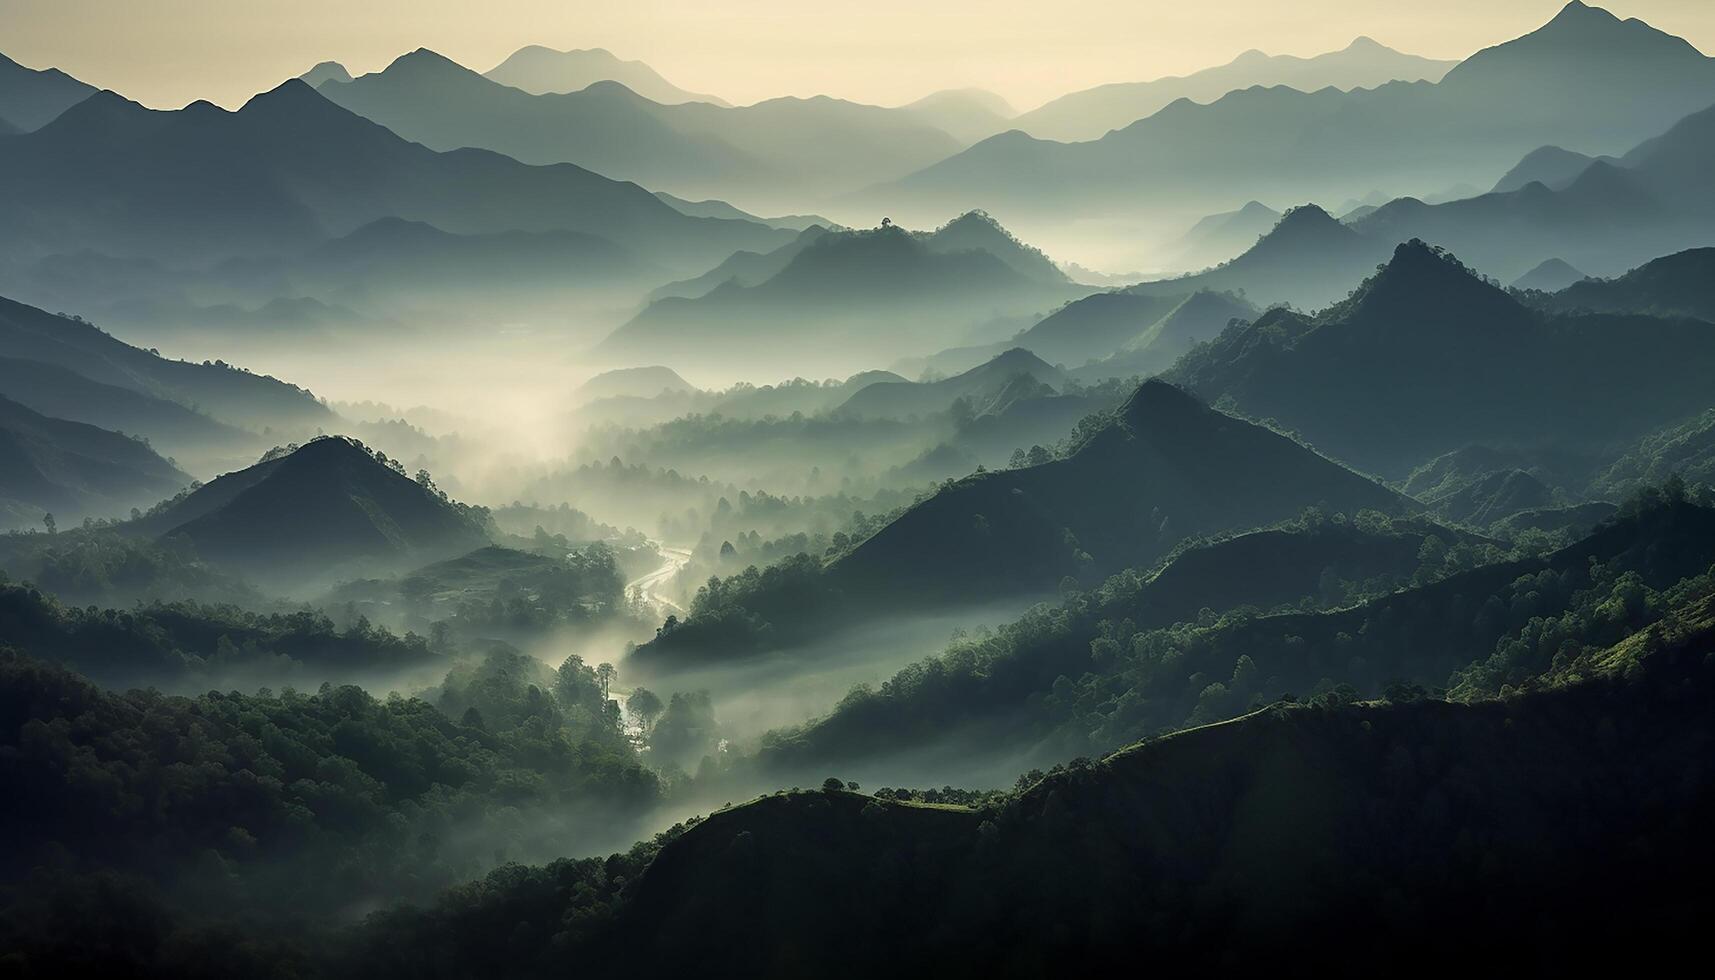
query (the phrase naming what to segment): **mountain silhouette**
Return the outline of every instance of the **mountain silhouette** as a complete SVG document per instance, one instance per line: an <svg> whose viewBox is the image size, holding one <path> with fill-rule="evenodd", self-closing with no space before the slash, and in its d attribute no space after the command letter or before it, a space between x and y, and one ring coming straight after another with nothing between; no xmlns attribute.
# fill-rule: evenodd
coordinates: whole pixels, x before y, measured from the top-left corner
<svg viewBox="0 0 1715 980"><path fill-rule="evenodd" d="M239 471L224 475L126 526L134 532L190 540L200 556L243 571L259 580L282 584L317 576L325 582L337 570L397 568L465 553L488 542L478 519L380 461L358 445L342 437L323 437Z"/></svg>
<svg viewBox="0 0 1715 980"><path fill-rule="evenodd" d="M1184 296L1196 291L1235 292L1254 304L1283 302L1306 308L1317 308L1342 295L1360 278L1386 256L1389 247L1335 219L1317 205L1309 204L1289 209L1266 235L1237 257L1208 271L1177 278L1142 283L1127 287L1127 292L1154 296L1171 295Z"/></svg>
<svg viewBox="0 0 1715 980"><path fill-rule="evenodd" d="M1002 131L1017 112L1004 98L992 92L968 88L939 91L900 107L900 111L916 117L928 124L947 133L965 145Z"/></svg>
<svg viewBox="0 0 1715 980"><path fill-rule="evenodd" d="M46 416L6 397L7 387L0 383L0 520L7 528L41 528L44 513L51 513L66 526L83 517L114 518L133 507L147 506L186 485L191 479L140 441L93 425Z"/></svg>
<svg viewBox="0 0 1715 980"><path fill-rule="evenodd" d="M1556 292L1585 278L1582 273L1565 261L1557 258L1550 258L1537 265L1524 275L1514 280L1510 286L1515 289L1548 292Z"/></svg>
<svg viewBox="0 0 1715 980"><path fill-rule="evenodd" d="M1108 378L1148 377L1166 370L1181 356L1198 344L1215 339L1234 321L1255 319L1259 312L1256 307L1231 293L1200 290L1178 302L1167 314L1109 355L1074 372L1074 376L1087 381Z"/></svg>
<svg viewBox="0 0 1715 980"><path fill-rule="evenodd" d="M856 392L836 410L843 415L868 418L901 418L946 412L957 399L967 399L974 412L1000 410L1018 397L1016 391L997 404L1004 391L1021 377L1030 379L1038 385L1056 386L1064 382L1064 373L1027 350L1015 347L970 370L946 379L930 382L891 380L871 384Z"/></svg>
<svg viewBox="0 0 1715 980"><path fill-rule="evenodd" d="M342 64L332 61L323 61L297 77L312 88L316 88L324 82L333 81L342 83L351 81L352 77L349 72Z"/></svg>
<svg viewBox="0 0 1715 980"><path fill-rule="evenodd" d="M713 268L698 276L657 287L648 297L650 301L671 297L691 299L706 295L717 287L730 283L741 287L756 286L779 274L798 254L830 231L824 226L812 224L789 242L765 253L743 250L733 253Z"/></svg>
<svg viewBox="0 0 1715 980"><path fill-rule="evenodd" d="M55 68L40 70L26 68L0 54L0 122L9 125L12 132L28 132L38 129L97 91L94 87L80 81Z"/></svg>
<svg viewBox="0 0 1715 980"><path fill-rule="evenodd" d="M1531 183L1539 183L1551 189L1561 189L1569 185L1598 158L1552 146L1544 146L1528 153L1493 186L1492 192L1506 192L1519 190ZM1613 157L1600 158L1612 162Z"/></svg>
<svg viewBox="0 0 1715 980"><path fill-rule="evenodd" d="M169 400L127 388L94 381L60 364L0 356L0 393L40 414L145 438L160 451L182 461L253 452L257 437Z"/></svg>
<svg viewBox="0 0 1715 980"><path fill-rule="evenodd" d="M619 59L604 48L560 51L532 44L520 49L483 75L496 82L533 94L562 94L580 91L602 81L616 82L646 99L665 105L700 102L723 106L729 104L715 96L692 93L674 86L648 65L640 61Z"/></svg>
<svg viewBox="0 0 1715 980"><path fill-rule="evenodd" d="M268 426L299 432L332 422L333 414L307 391L265 375L257 375L221 362L174 361L124 343L91 324L0 298L0 356L52 364L100 384L126 389L156 399L165 399L207 413L224 422L259 429Z"/></svg>
<svg viewBox="0 0 1715 980"><path fill-rule="evenodd" d="M816 374L841 372L854 362L935 350L974 324L998 314L1026 312L1051 306L1086 290L1065 282L1047 282L1019 273L1013 266L1034 267L1044 259L1004 234L999 246L1010 262L985 249L969 248L973 228L981 241L993 233L979 225L964 225L945 238L939 233L912 233L895 225L867 231L824 233L798 248L777 272L752 286L730 279L696 298L667 297L657 300L607 338L597 349L602 356L633 361L670 349L677 356L736 360L740 354L764 359L748 366ZM765 273L780 257L760 256L745 263Z"/></svg>
<svg viewBox="0 0 1715 980"><path fill-rule="evenodd" d="M828 573L840 593L856 598L885 596L893 601L986 597L1052 589L1064 575L1092 583L1120 568L1148 564L1186 535L1272 523L1315 505L1354 512L1364 507L1399 512L1408 506L1400 496L1271 431L1212 410L1185 391L1157 380L1143 383L1109 423L1068 456L1038 466L971 476L923 501L830 566Z"/></svg>
<svg viewBox="0 0 1715 980"><path fill-rule="evenodd" d="M1708 104L1715 89L1715 63L1681 39L1576 3L1538 32L1476 54L1437 82L1393 82L1371 89L1302 91L1282 86L1241 89L1202 105L1183 98L1098 139L1070 144L1034 139L1018 131L998 135L899 181L882 181L853 201L892 209L988 207L1028 216L1158 215L1231 199L1234 186L1257 198L1344 200L1355 187L1488 185L1533 149L1552 144L1597 154L1621 152Z"/></svg>
<svg viewBox="0 0 1715 980"><path fill-rule="evenodd" d="M1654 260L1613 279L1591 279L1580 276L1551 296L1541 297L1536 304L1548 309L1563 312L1590 311L1604 313L1694 317L1715 324L1715 247L1688 250Z"/></svg>
<svg viewBox="0 0 1715 980"><path fill-rule="evenodd" d="M1114 83L1065 95L1012 120L1011 127L1044 139L1063 141L1093 140L1154 113L1181 99L1206 104L1234 90L1283 85L1302 90L1370 88L1395 80L1439 80L1455 63L1404 54L1361 36L1344 49L1312 57L1270 56L1255 50L1245 52L1228 64L1182 77L1170 77L1147 82Z"/></svg>
<svg viewBox="0 0 1715 980"><path fill-rule="evenodd" d="M1536 313L1447 254L1415 241L1398 246L1391 261L1345 300L1314 317L1276 309L1184 357L1166 376L1209 400L1223 399L1249 415L1277 419L1332 455L1371 471L1402 476L1424 460L1472 443L1542 445L1590 449L1628 438L1699 409L1707 401L1702 378L1715 362L1715 336L1699 321L1604 315L1549 317Z"/></svg>
<svg viewBox="0 0 1715 980"><path fill-rule="evenodd" d="M344 84L327 82L318 90L335 102L431 148L483 147L535 164L572 163L617 179L634 180L684 197L762 196L783 204L799 202L799 195L845 192L877 179L901 176L958 150L958 141L907 113L822 97L774 99L741 108L696 101L663 106L614 81L601 81L569 93L533 95L482 76L423 48L395 60L386 70Z"/></svg>
<svg viewBox="0 0 1715 980"><path fill-rule="evenodd" d="M656 365L611 370L600 373L582 384L573 392L573 402L580 403L615 397L634 397L647 398L666 392L688 392L695 389L676 372L665 366Z"/></svg>
<svg viewBox="0 0 1715 980"><path fill-rule="evenodd" d="M735 249L781 241L782 233L746 222L687 218L634 184L615 182L570 165L533 167L482 149L435 153L333 104L300 81L291 80L231 113L201 102L173 112L154 112L106 92L92 96L35 133L11 138L0 164L0 203L17 217L0 230L0 244L45 253L86 249L111 255L152 257L162 261L205 264L239 254L290 255L386 216L426 222L450 233L577 231L607 239L662 267L705 267ZM124 155L103 153L101 146L127 145Z"/></svg>

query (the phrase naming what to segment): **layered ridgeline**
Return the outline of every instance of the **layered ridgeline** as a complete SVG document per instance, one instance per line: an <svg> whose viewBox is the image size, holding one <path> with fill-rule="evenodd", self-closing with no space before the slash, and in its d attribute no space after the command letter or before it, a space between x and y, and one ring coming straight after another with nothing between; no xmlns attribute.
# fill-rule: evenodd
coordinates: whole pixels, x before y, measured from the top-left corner
<svg viewBox="0 0 1715 980"><path fill-rule="evenodd" d="M956 401L964 399L973 414L981 414L997 407L996 402L1006 398L1008 388L1021 378L1052 387L1064 384L1065 374L1025 349L1015 348L961 374L938 381L912 382L901 379L877 381L862 388L834 410L843 415L866 418L902 418L948 411Z"/></svg>
<svg viewBox="0 0 1715 980"><path fill-rule="evenodd" d="M0 134L29 132L39 128L96 92L95 88L55 68L38 70L27 68L0 54Z"/></svg>
<svg viewBox="0 0 1715 980"><path fill-rule="evenodd" d="M636 185L612 181L572 165L530 166L489 151L467 149L439 154L331 103L295 78L230 113L202 101L176 111L151 111L107 91L90 97L35 132L9 139L0 167L0 202L12 217L0 232L0 247L21 258L81 250L123 257L149 257L167 264L206 264L236 255L290 255L384 217L423 221L452 234L567 231L588 233L630 249L641 260L679 269L704 268L737 248L771 246L786 234L753 223L687 217ZM121 157L102 150L119 143L129 148Z"/></svg>
<svg viewBox="0 0 1715 980"><path fill-rule="evenodd" d="M136 534L189 541L202 557L269 584L290 587L349 578L360 572L408 568L425 561L466 552L488 543L485 511L448 500L420 473L415 480L353 441L340 437L317 438L299 447L273 452L255 465L223 476L158 506L123 529Z"/></svg>
<svg viewBox="0 0 1715 980"><path fill-rule="evenodd" d="M1557 291L1547 290L1548 295L1529 297L1530 304L1556 312L1570 313L1583 311L1620 314L1643 314L1666 317L1691 317L1715 324L1715 248L1697 248L1656 259L1613 279L1603 280L1581 277Z"/></svg>
<svg viewBox="0 0 1715 980"><path fill-rule="evenodd" d="M325 81L317 90L334 101L410 139L442 151L471 146L494 150L530 164L572 163L616 179L634 181L681 196L762 199L789 207L904 175L956 152L963 144L915 114L822 97L773 99L740 108L683 99L664 105L618 81L599 81L575 91L537 95L484 76L421 48L394 61L386 70L347 82Z"/></svg>
<svg viewBox="0 0 1715 980"><path fill-rule="evenodd" d="M1312 525L1250 534L1184 552L1153 575L1129 571L1090 591L1037 610L989 635L956 642L940 657L908 667L878 687L857 689L823 718L764 737L758 763L789 779L833 765L871 779L897 766L939 783L962 762L974 771L1005 772L1078 755L1111 751L1138 737L1225 718L1286 694L1302 698L1342 688L1349 696L1374 697L1399 684L1471 699L1519 686L1576 655L1579 644L1605 644L1655 621L1686 578L1704 587L1715 550L1715 511L1681 501L1630 510L1564 549L1541 556L1470 566L1499 553L1436 530Z"/></svg>
<svg viewBox="0 0 1715 980"><path fill-rule="evenodd" d="M621 59L604 49L555 50L539 45L528 45L517 50L483 76L496 82L534 94L567 93L579 91L601 81L617 82L646 99L665 105L694 101L725 105L724 100L712 95L692 93L675 86L643 61Z"/></svg>
<svg viewBox="0 0 1715 980"><path fill-rule="evenodd" d="M1535 312L1441 251L1417 241L1398 246L1391 261L1346 299L1315 316L1274 309L1186 356L1167 375L1207 399L1227 402L1250 416L1273 418L1331 455L1377 472L1402 476L1424 460L1474 442L1595 451L1610 448L1707 407L1707 373L1715 363L1715 337L1701 321L1618 314L1558 315Z"/></svg>
<svg viewBox="0 0 1715 980"><path fill-rule="evenodd" d="M1040 251L1018 241L985 214L973 211L932 232L911 232L890 224L867 231L803 233L777 271L750 285L733 276L699 296L664 296L616 331L597 348L600 355L613 360L658 359L668 351L680 367L695 361L739 368L838 374L856 364L914 353L929 353L967 336L998 317L1037 312L1089 291L1070 282ZM767 274L779 257L760 257L752 274Z"/></svg>
<svg viewBox="0 0 1715 980"><path fill-rule="evenodd" d="M53 530L57 521L69 526L85 518L117 518L173 494L192 479L139 440L89 424L46 416L6 397L6 388L0 385L0 529L25 528Z"/></svg>
<svg viewBox="0 0 1715 980"><path fill-rule="evenodd" d="M0 297L0 394L44 414L118 430L144 438L164 453L171 454L199 473L252 456L263 439L303 437L333 423L336 415L309 392L292 384L223 363L175 360L129 345L82 319L56 315Z"/></svg>
<svg viewBox="0 0 1715 980"><path fill-rule="evenodd" d="M1571 179L1552 186L1536 180L1514 190L1432 205L1413 199L1397 200L1353 222L1355 228L1371 237L1395 241L1418 237L1438 241L1505 277L1518 277L1538 261L1556 257L1583 271L1609 276L1657 256L1707 244L1709 223L1715 219L1715 193L1705 175L1715 162L1715 106L1685 117L1617 158L1592 160Z"/></svg>
<svg viewBox="0 0 1715 980"><path fill-rule="evenodd" d="M977 474L947 485L826 565L807 556L709 585L697 595L687 619L638 649L634 665L723 657L789 645L851 617L887 611L1048 594L1068 578L1091 583L1122 569L1151 563L1188 536L1272 524L1313 506L1348 513L1369 509L1397 513L1413 508L1408 500L1268 429L1216 412L1172 385L1152 380L1139 387L1118 412L1082 426L1068 455L1019 469Z"/></svg>
<svg viewBox="0 0 1715 980"><path fill-rule="evenodd" d="M1096 139L1155 113L1182 99L1197 103L1210 103L1231 92L1258 87L1284 86L1308 93L1330 87L1343 90L1378 87L1392 81L1440 80L1456 63L1405 54L1361 36L1344 49L1306 58L1287 55L1271 56L1257 50L1246 51L1231 62L1181 77L1168 77L1150 81L1112 83L1064 95L1011 120L1009 127L1041 139L1068 142Z"/></svg>
<svg viewBox="0 0 1715 980"><path fill-rule="evenodd" d="M1232 92L1204 106L1185 99L1090 142L1064 144L1010 131L901 180L876 187L871 198L901 212L907 205L946 209L984 204L1011 214L1065 215L1193 209L1191 216L1233 203L1234 187L1247 198L1343 199L1359 188L1395 192L1462 185L1489 186L1525 153L1547 144L1596 153L1620 153L1707 105L1715 88L1715 63L1683 40L1575 1L1540 30L1470 56L1437 82L1398 82L1346 92L1337 89L1253 88Z"/></svg>
<svg viewBox="0 0 1715 980"><path fill-rule="evenodd" d="M883 789L864 796L831 778L822 791L778 793L714 813L605 863L568 861L500 875L427 909L372 919L357 961L370 977L498 968L515 976L555 976L568 963L660 972L709 967L760 976L863 975L873 963L824 952L856 948L933 971L1027 977L1069 969L1100 970L1126 958L1197 970L1215 949L1225 970L1265 970L1339 946L1364 965L1414 949L1411 973L1456 970L1473 960L1527 971L1635 963L1656 947L1662 924L1707 906L1701 882L1714 856L1699 829L1715 803L1697 770L1713 731L1705 705L1715 686L1708 655L1715 646L1715 588L1705 576L1658 595L1648 616L1619 622L1603 616L1566 622L1568 646L1503 701L1490 689L1449 703L1402 684L1385 700L1354 702L1350 692L1332 692L1309 703L1275 703L1233 720L1138 742L1098 761L1084 760L1022 778L1018 792L969 807L922 801L927 794ZM1502 943L1471 925L1479 909L1538 908L1555 923L1552 942ZM494 922L571 921L569 930L496 944ZM1364 970L1336 957L1328 968L1340 976Z"/></svg>

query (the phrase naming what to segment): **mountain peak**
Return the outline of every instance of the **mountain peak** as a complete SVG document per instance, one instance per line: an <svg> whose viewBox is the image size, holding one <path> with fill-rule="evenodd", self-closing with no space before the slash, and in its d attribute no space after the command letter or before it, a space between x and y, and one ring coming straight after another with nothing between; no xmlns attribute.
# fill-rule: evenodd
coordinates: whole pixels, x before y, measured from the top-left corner
<svg viewBox="0 0 1715 980"><path fill-rule="evenodd" d="M1127 428L1137 431L1163 426L1177 428L1181 422L1208 411L1205 405L1189 392L1173 384L1156 378L1143 381L1120 409L1119 416Z"/></svg>
<svg viewBox="0 0 1715 980"><path fill-rule="evenodd" d="M1344 50L1348 52L1389 52L1393 50L1366 35L1360 35L1352 40Z"/></svg>
<svg viewBox="0 0 1715 980"><path fill-rule="evenodd" d="M313 88L329 81L344 83L352 81L352 76L342 63L330 60L319 63L298 77Z"/></svg>
<svg viewBox="0 0 1715 980"><path fill-rule="evenodd" d="M1390 261L1360 286L1350 299L1329 309L1323 315L1346 319L1372 319L1386 323L1419 322L1429 319L1446 323L1492 324L1519 310L1518 304L1502 290L1459 261L1454 255L1417 238L1397 245Z"/></svg>

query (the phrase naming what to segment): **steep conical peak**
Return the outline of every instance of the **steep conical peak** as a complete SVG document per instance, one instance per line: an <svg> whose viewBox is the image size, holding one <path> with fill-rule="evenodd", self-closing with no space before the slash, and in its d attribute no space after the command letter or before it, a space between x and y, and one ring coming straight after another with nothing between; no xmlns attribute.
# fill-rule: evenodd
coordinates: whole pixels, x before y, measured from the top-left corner
<svg viewBox="0 0 1715 980"><path fill-rule="evenodd" d="M1458 311L1462 319L1476 325L1482 314L1516 310L1518 305L1498 287L1489 283L1451 254L1415 239L1398 245L1392 258L1378 273L1364 282L1351 299L1330 309L1326 315L1336 318L1383 318L1391 321L1418 320Z"/></svg>
<svg viewBox="0 0 1715 980"><path fill-rule="evenodd" d="M1391 49L1372 38L1366 35L1360 35L1352 40L1344 50L1350 52L1382 52L1391 51Z"/></svg>
<svg viewBox="0 0 1715 980"><path fill-rule="evenodd" d="M1000 371L1008 373L1052 371L1053 367L1029 350L1021 347L1015 347L995 356L977 368L972 369L972 373Z"/></svg>
<svg viewBox="0 0 1715 980"><path fill-rule="evenodd" d="M1207 414L1210 410L1192 394L1170 383L1157 379L1151 379L1142 383L1122 407L1119 414L1120 420L1133 431L1145 431L1164 426L1174 428Z"/></svg>
<svg viewBox="0 0 1715 980"><path fill-rule="evenodd" d="M392 76L402 75L417 76L475 75L475 72L428 48L419 48L397 58L388 65L382 74Z"/></svg>
<svg viewBox="0 0 1715 980"><path fill-rule="evenodd" d="M1321 207L1312 203L1291 208L1286 211L1277 223L1273 232L1277 234L1283 233L1294 234L1308 230L1340 227L1340 223Z"/></svg>

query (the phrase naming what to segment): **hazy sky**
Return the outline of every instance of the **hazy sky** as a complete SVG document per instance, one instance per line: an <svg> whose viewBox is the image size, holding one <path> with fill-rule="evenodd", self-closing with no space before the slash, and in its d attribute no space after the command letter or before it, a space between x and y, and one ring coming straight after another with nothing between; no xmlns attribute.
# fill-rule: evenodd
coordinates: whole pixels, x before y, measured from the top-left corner
<svg viewBox="0 0 1715 980"><path fill-rule="evenodd" d="M53 65L153 106L174 107L202 97L230 107L321 60L339 60L355 73L378 69L402 52L425 46L482 71L524 44L607 48L622 57L646 60L675 84L742 102L778 95L822 93L885 104L906 101L940 88L978 86L998 91L1022 109L1091 84L1178 74L1220 63L1247 49L1306 55L1339 48L1361 33L1409 52L1452 59L1533 29L1553 16L1564 0L862 0L464 0L0 0L0 52L32 68ZM1715 0L1614 0L1603 5L1620 17L1640 17L1709 51L1715 51Z"/></svg>

